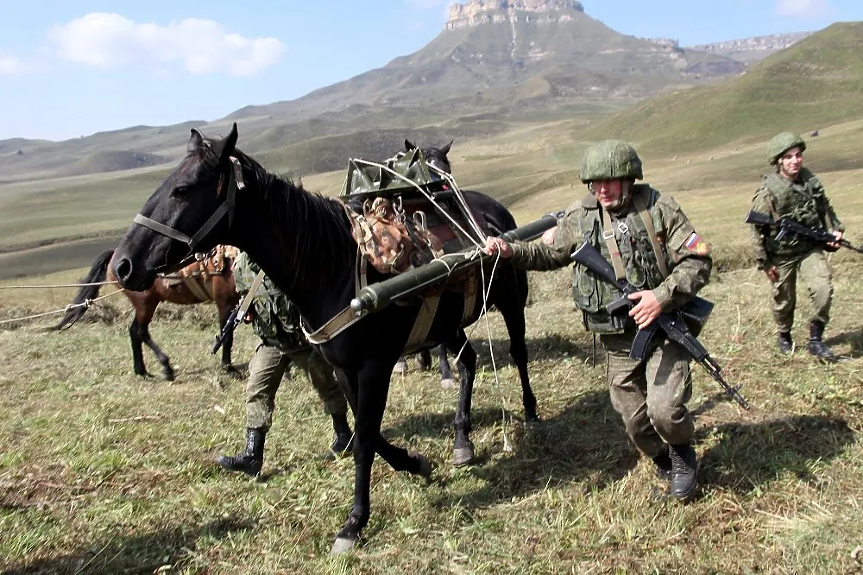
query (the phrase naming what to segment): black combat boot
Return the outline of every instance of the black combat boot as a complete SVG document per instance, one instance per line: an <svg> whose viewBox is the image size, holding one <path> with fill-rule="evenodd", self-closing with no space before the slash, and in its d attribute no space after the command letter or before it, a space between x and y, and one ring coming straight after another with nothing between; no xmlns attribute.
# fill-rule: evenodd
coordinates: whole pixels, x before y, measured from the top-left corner
<svg viewBox="0 0 863 575"><path fill-rule="evenodd" d="M652 460L655 466L657 479L658 478L665 481L671 480L672 470L672 462L668 452L668 447L665 446L664 451L658 455L653 457Z"/></svg>
<svg viewBox="0 0 863 575"><path fill-rule="evenodd" d="M330 447L329 459L337 455L345 457L352 454L353 440L353 434L347 420L346 414L332 414L334 434L334 440Z"/></svg>
<svg viewBox="0 0 863 575"><path fill-rule="evenodd" d="M790 332L779 332L777 338L777 344L779 349L783 354L787 354L793 352L793 343Z"/></svg>
<svg viewBox="0 0 863 575"><path fill-rule="evenodd" d="M263 455L265 436L266 432L264 430L255 428L247 428L246 443L245 451L233 456L219 456L216 463L223 468L230 471L241 471L253 477L259 474L263 463Z"/></svg>
<svg viewBox="0 0 863 575"><path fill-rule="evenodd" d="M681 500L685 500L689 498L694 494L697 483L697 460L695 451L690 444L670 445L669 456L672 464L670 492L673 497Z"/></svg>
<svg viewBox="0 0 863 575"><path fill-rule="evenodd" d="M822 362L831 362L835 360L835 357L830 349L823 343L822 338L825 326L824 323L815 321L810 324L810 334L808 344L808 352Z"/></svg>

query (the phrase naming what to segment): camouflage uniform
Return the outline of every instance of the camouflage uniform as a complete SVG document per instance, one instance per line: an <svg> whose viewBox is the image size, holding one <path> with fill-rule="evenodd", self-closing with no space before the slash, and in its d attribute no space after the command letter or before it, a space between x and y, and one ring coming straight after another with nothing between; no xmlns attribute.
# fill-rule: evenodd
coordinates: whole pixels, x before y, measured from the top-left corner
<svg viewBox="0 0 863 575"><path fill-rule="evenodd" d="M246 387L247 427L268 430L271 424L275 396L283 376L291 362L295 362L304 369L324 405L325 414L347 414L346 400L333 376L332 367L310 347L300 328L298 311L277 287L265 276L251 303L253 331L262 339L250 364L250 375ZM260 268L242 252L234 262L233 271L237 291L242 294L248 292Z"/></svg>
<svg viewBox="0 0 863 575"><path fill-rule="evenodd" d="M773 285L773 316L780 333L788 333L792 329L796 304L796 280L799 273L810 295L811 310L810 323L817 322L824 324L828 323L832 296L831 272L823 250L816 242L793 234L787 234L778 243L775 238L778 230L770 227L752 226L751 236L758 269L766 270L772 266L776 267L778 279ZM753 199L751 208L775 218L787 217L807 226L825 229L832 232L844 230L829 201L820 180L806 168L801 168L796 181L791 181L776 173L765 175ZM779 146L771 150L769 159L772 164L776 164L776 159L789 149ZM787 139L786 144L797 143L795 139ZM805 149L802 139L798 143Z"/></svg>
<svg viewBox="0 0 863 575"><path fill-rule="evenodd" d="M250 475L257 475L262 468L265 437L271 425L275 396L283 376L293 361L299 364L307 373L311 382L323 403L325 412L331 415L335 437L327 455L350 453L352 443L352 433L346 417L347 409L346 399L335 380L332 367L308 344L300 328L298 311L278 288L265 275L249 306L254 332L260 337L261 341L250 364L250 375L246 387L247 434L245 451L233 456L219 456L216 463L230 471L241 471ZM249 291L260 268L241 252L233 263L233 273L237 291L242 294Z"/></svg>
<svg viewBox="0 0 863 575"><path fill-rule="evenodd" d="M693 423L685 405L691 394L689 359L678 345L657 337L646 357L641 361L629 359L629 352L637 328L632 318L624 314L610 315L604 307L621 296L616 289L579 265L573 268L573 299L583 314L585 328L598 335L608 355L607 376L612 403L623 419L628 435L639 449L656 461L667 453L668 445L689 445L692 439ZM676 309L686 304L708 281L712 265L709 247L697 234L677 203L646 184L633 185L623 194L639 195L644 200L664 253L669 276L664 279L656 260L650 238L640 215L628 197L619 212L609 213L628 281L642 290L652 290L664 312ZM572 261L570 255L584 241L590 242L607 260L611 259L608 247L603 237L602 206L591 192L570 206L559 223L549 245L542 243L512 243L514 265L530 270L550 270L568 266ZM604 142L587 151L582 169L581 179L641 179L641 164L632 148L620 142ZM617 171L600 169L603 175L591 178L589 167L598 158L606 158L621 150L631 154L636 165Z"/></svg>

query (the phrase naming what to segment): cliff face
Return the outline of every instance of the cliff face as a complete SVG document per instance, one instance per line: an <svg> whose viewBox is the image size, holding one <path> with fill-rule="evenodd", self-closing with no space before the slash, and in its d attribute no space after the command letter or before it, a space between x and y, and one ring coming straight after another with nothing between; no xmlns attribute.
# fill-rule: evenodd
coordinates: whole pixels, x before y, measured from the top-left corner
<svg viewBox="0 0 863 575"><path fill-rule="evenodd" d="M510 21L549 22L570 21L573 17L572 12L584 12L583 5L578 0L469 0L465 4L455 3L450 6L448 19L444 28L451 29L476 26L489 23L501 23Z"/></svg>
<svg viewBox="0 0 863 575"><path fill-rule="evenodd" d="M771 54L789 47L809 36L811 32L793 33L764 36L706 44L697 45L688 47L690 49L723 56L746 62L753 62L761 59Z"/></svg>

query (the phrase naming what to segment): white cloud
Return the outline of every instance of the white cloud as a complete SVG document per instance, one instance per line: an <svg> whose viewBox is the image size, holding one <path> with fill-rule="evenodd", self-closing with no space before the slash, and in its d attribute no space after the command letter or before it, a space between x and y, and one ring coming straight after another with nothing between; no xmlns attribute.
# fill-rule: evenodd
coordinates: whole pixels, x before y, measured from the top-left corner
<svg viewBox="0 0 863 575"><path fill-rule="evenodd" d="M776 13L783 16L804 17L812 17L823 16L828 10L828 5L827 0L777 0L776 5Z"/></svg>
<svg viewBox="0 0 863 575"><path fill-rule="evenodd" d="M25 66L21 61L13 57L0 55L0 75L11 75L20 74L25 71Z"/></svg>
<svg viewBox="0 0 863 575"><path fill-rule="evenodd" d="M193 18L172 22L165 26L149 23L136 23L114 13L92 13L50 29L48 37L60 58L96 67L111 68L132 66L157 67L180 62L189 73L200 74L223 72L233 75L251 75L275 64L284 53L286 46L276 38L247 38L235 33L228 33L216 21Z"/></svg>

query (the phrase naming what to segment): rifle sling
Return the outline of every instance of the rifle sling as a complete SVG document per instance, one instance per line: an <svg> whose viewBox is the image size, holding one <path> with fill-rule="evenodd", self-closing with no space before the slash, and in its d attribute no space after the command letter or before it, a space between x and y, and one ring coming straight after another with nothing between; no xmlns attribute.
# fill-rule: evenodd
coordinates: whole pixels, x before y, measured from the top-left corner
<svg viewBox="0 0 863 575"><path fill-rule="evenodd" d="M264 276L263 270L260 270L256 275L251 286L240 304L238 315L238 321L241 321L245 316L257 291L261 286Z"/></svg>
<svg viewBox="0 0 863 575"><path fill-rule="evenodd" d="M603 238L605 241L611 257L612 265L614 269L617 280L624 280L626 276L625 268L623 264L619 247L615 237L610 217L606 209L601 207L603 227Z"/></svg>

